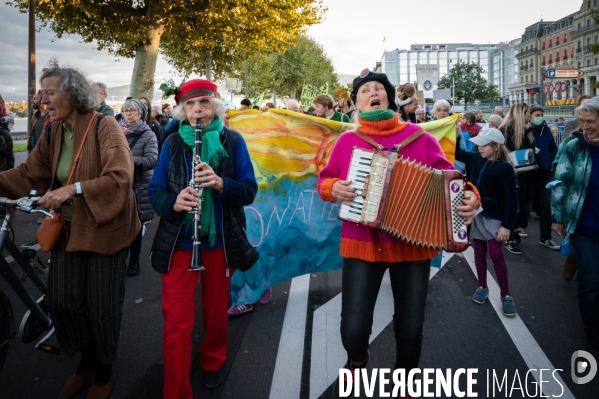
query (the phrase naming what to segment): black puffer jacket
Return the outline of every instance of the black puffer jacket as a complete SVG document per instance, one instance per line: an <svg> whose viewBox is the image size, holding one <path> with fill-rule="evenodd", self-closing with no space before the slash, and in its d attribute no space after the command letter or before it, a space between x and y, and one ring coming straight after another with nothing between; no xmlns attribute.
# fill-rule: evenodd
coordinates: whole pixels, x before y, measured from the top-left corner
<svg viewBox="0 0 599 399"><path fill-rule="evenodd" d="M237 143L242 137L238 132L224 126L220 136L220 141L228 155L221 162L215 170L216 174L226 180L227 189L230 193L229 198L232 202L222 200L222 213L223 245L225 250L226 262L229 267L238 267L238 260L246 258L250 249L250 245L245 238L245 216L243 210L243 206L251 204L255 198L257 187L254 179L252 183L236 180L236 168L235 158ZM172 211L173 201L163 204L165 208L158 213L166 217L161 217L158 228L153 242L151 260L153 268L160 273L166 273L170 270L171 257L181 230L183 217L167 217ZM191 156L193 150L185 144L178 133L173 133L167 138L169 154L167 190L173 197L188 185L188 171L185 156Z"/></svg>
<svg viewBox="0 0 599 399"><path fill-rule="evenodd" d="M13 151L13 141L8 130L0 130L0 171L5 171L14 168L15 159Z"/></svg>
<svg viewBox="0 0 599 399"><path fill-rule="evenodd" d="M520 202L528 201L532 201L534 197L534 182L536 171L528 171L517 174L518 190L518 197ZM509 151L514 151L517 149L534 149L534 137L532 137L532 127L527 127L525 132L523 141L520 147L516 149L514 142L514 132L512 126L502 126L499 130L503 133L506 138L505 145Z"/></svg>
<svg viewBox="0 0 599 399"><path fill-rule="evenodd" d="M139 200L138 208L140 212L140 218L142 223L152 220L154 212L149 200L147 191L149 183L153 174L153 170L157 164L158 156L158 144L155 133L145 124L144 129L136 131L127 136L127 140L130 146L138 136L138 138L131 149L135 166L135 176Z"/></svg>

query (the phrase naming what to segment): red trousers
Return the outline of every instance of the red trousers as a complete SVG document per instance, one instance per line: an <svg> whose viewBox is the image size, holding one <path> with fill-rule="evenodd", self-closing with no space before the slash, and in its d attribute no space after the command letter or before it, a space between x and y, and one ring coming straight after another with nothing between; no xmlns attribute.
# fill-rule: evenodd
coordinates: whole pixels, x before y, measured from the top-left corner
<svg viewBox="0 0 599 399"><path fill-rule="evenodd" d="M191 335L193 330L196 305L195 296L198 279L201 278L201 296L203 312L203 324L205 335L199 351L200 366L205 370L217 370L223 367L226 359L227 344L228 302L230 291L230 278L226 276L226 267L224 249L202 251L202 260L206 270L199 272L187 271L191 262L192 251L174 249L169 272L162 275L163 286L162 293L162 308L164 320L163 354L164 360L164 398L193 398L190 380L190 372L192 352Z"/></svg>

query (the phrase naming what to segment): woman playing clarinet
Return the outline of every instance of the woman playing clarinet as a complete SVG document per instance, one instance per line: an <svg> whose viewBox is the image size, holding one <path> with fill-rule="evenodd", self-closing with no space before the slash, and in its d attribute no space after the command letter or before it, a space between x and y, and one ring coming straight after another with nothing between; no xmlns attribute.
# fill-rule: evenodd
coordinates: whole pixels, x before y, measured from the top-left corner
<svg viewBox="0 0 599 399"><path fill-rule="evenodd" d="M163 275L162 305L164 321L163 353L164 359L163 398L191 398L190 369L192 350L191 336L194 325L196 286L201 278L201 295L205 335L199 351L199 363L204 372L203 383L208 388L215 388L223 382L225 376L224 367L227 349L227 319L230 273L227 263L227 245L223 236L223 225L230 225L232 211L243 213L243 206L253 203L257 190L257 184L245 141L238 132L222 125L224 103L216 98L217 86L209 80L196 79L184 82L175 96L176 106L171 114L180 121L178 132L170 135L164 143L148 192L154 210L161 218L152 249L152 267ZM190 267L196 254L202 267Z"/></svg>
<svg viewBox="0 0 599 399"><path fill-rule="evenodd" d="M430 271L430 261L440 253L436 250L420 247L393 237L382 231L374 230L352 222L342 221L340 252L343 258L342 281L341 338L348 358L344 367L354 373L365 367L369 360L369 339L372 328L374 308L384 274L388 268L394 300L394 316L393 320L396 342L396 356L395 369L404 369L407 376L410 370L418 367L422 343L425 308ZM353 146L373 149L373 141L391 150L394 145L400 143L421 129L417 124L400 121L395 101L395 90L385 74L364 70L353 82L352 100L356 105L357 129L368 141L353 132L343 133L336 142L327 165L320 173L318 191L323 200L348 204L357 196L347 177ZM403 156L437 169L453 169L452 163L445 159L440 145L432 135L426 133L399 151ZM458 207L462 216L473 216L478 202L471 192L466 191L465 206Z"/></svg>

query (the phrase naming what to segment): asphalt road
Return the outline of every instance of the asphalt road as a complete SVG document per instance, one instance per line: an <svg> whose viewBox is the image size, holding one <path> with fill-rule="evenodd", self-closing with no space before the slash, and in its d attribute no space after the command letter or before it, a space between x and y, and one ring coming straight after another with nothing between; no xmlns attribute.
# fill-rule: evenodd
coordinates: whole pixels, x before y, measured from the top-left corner
<svg viewBox="0 0 599 399"><path fill-rule="evenodd" d="M577 308L575 280L566 283L560 275L564 258L559 253L538 245L538 221L533 219L521 246L525 254L518 256L505 252L510 274L510 288L518 310L518 318L509 320L497 312L490 302L476 306L470 298L478 285L467 255L451 257L430 281L420 367L445 369L476 368L478 381L473 390L479 398L500 397L526 398L541 397L532 377L525 378L529 369L540 369L550 363L564 387L544 394L552 397L594 399L599 397L599 375L588 384L576 385L571 378L571 356L577 350L584 349L585 337ZM269 305L257 305L254 311L229 320L227 381L217 389L209 390L202 386L202 371L199 366L197 352L203 336L200 300L196 311L196 327L193 334L192 384L195 398L293 398L332 397L332 387L320 390L317 383L324 366L339 348L339 343L323 352L314 351L325 337L316 333L321 319L321 312L336 301L341 288L341 276L339 271L307 276L306 302L299 311L291 306L297 302L289 281L274 287L273 300ZM161 284L160 275L152 270L148 260L151 241L158 223L156 218L148 227L143 243L141 275L128 279L118 360L114 364L116 379L112 398L160 398L162 390L162 345ZM62 354L55 356L35 351L33 345L14 342L0 376L0 398L54 398L77 366L78 360ZM369 369L393 367L395 344L393 326L389 321L383 321L380 331L372 341ZM19 213L12 221L17 244L33 242L37 227L37 216ZM501 391L487 391L487 371L502 376L506 373L506 384ZM1 278L0 289L10 295L15 309L15 325L19 324L25 310ZM306 321L295 335L284 326L301 316ZM285 346L290 336L298 337L302 338L300 347ZM287 391L270 394L275 385L288 387ZM300 352L299 362L291 359L295 348ZM551 373L545 373L542 379L554 381ZM458 386L465 390L465 380L461 379ZM330 335L338 334L338 327L334 327ZM455 393L435 397L457 397ZM338 318L334 311L328 318ZM380 397L377 389L373 397Z"/></svg>

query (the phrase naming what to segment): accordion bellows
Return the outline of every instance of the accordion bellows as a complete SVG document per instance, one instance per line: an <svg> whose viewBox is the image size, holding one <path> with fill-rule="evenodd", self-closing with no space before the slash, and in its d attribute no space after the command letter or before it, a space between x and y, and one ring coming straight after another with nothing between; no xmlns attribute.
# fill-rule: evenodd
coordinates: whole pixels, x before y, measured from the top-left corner
<svg viewBox="0 0 599 399"><path fill-rule="evenodd" d="M453 170L441 171L401 157L395 152L372 150L354 147L347 179L352 181L352 185L359 196L349 205L341 205L339 219L359 223L371 228L383 230L387 233L408 243L430 249L444 249L449 252L462 252L468 247L467 231L464 223L466 219L457 214L456 206L461 205L464 197L464 180L462 174Z"/></svg>

